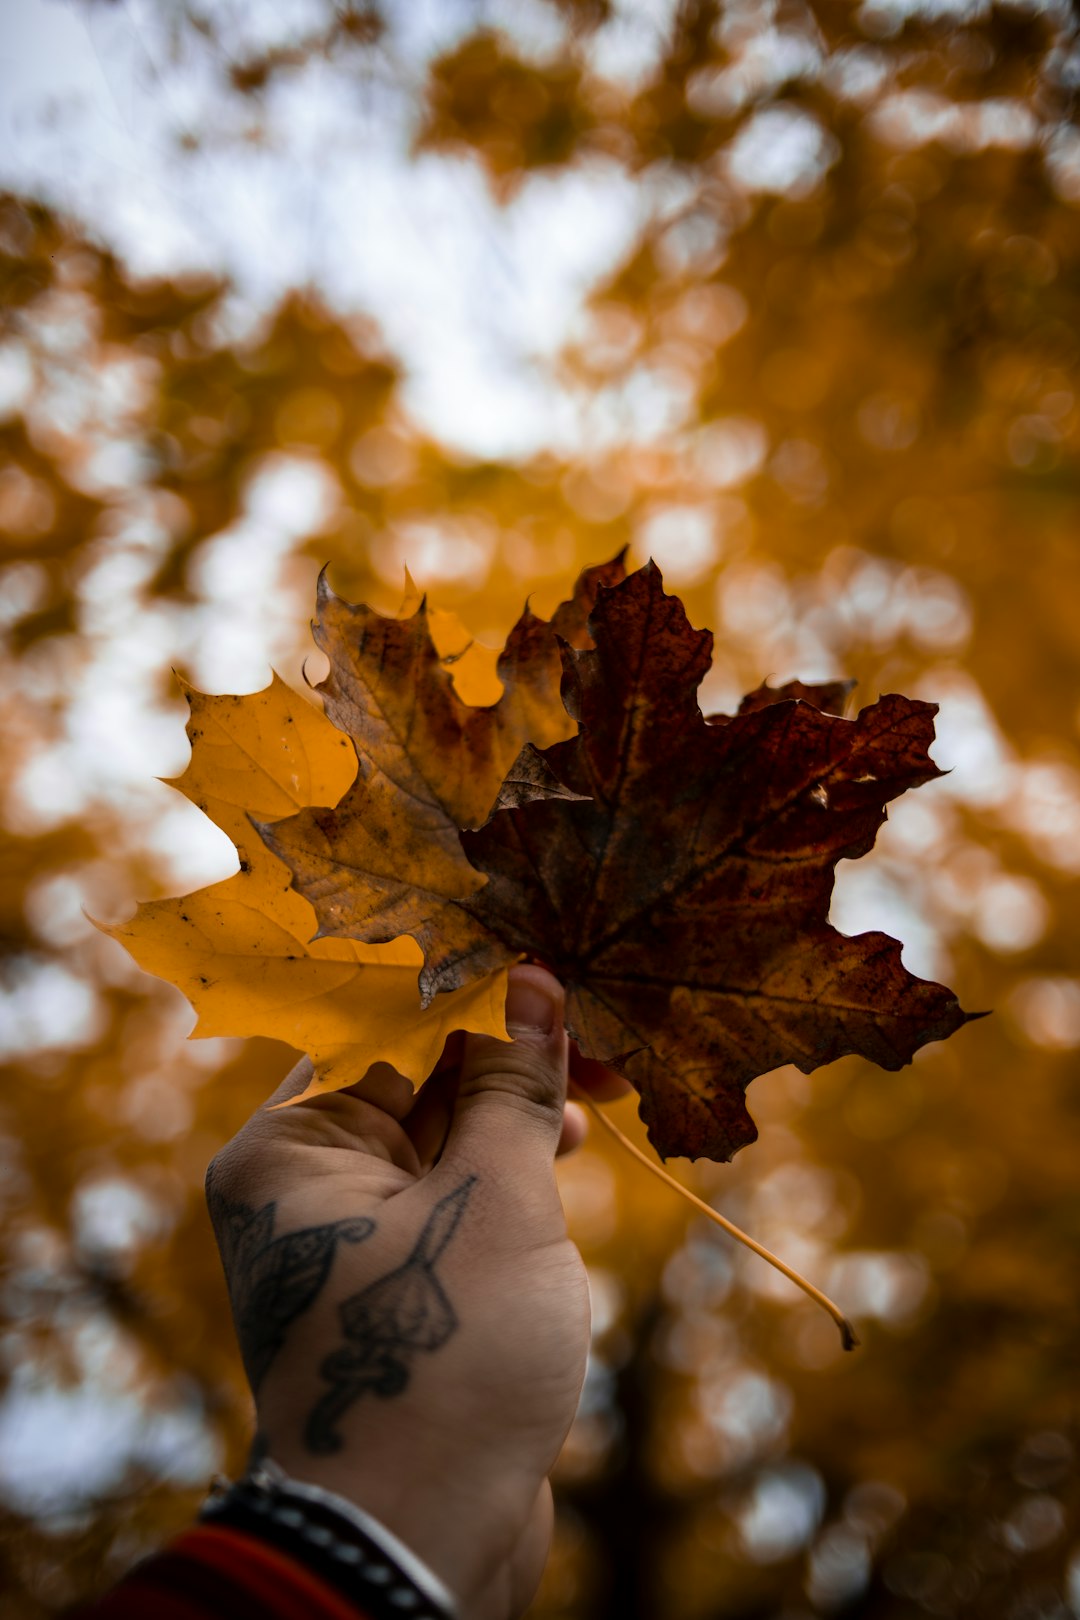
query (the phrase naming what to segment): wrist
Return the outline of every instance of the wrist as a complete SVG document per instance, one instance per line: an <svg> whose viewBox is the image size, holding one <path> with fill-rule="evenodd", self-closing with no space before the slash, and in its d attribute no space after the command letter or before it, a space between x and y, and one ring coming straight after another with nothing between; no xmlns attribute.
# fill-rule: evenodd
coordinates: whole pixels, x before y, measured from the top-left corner
<svg viewBox="0 0 1080 1620"><path fill-rule="evenodd" d="M302 1563L375 1620L457 1620L458 1608L453 1594L412 1550L377 1520L342 1497L308 1481L293 1479L270 1458L252 1463L244 1477L232 1485L222 1484L208 1499L200 1515L202 1522L236 1530L269 1542Z"/></svg>
<svg viewBox="0 0 1080 1620"><path fill-rule="evenodd" d="M413 1445L382 1446L376 1429L365 1435L363 1445L348 1446L331 1456L314 1456L295 1440L284 1438L296 1431L286 1423L279 1443L271 1427L264 1437L265 1451L290 1477L331 1493L373 1518L412 1553L445 1585L467 1615L501 1616L519 1612L491 1593L492 1581L501 1588L508 1567L523 1564L522 1584L531 1592L540 1579L550 1539L550 1513L542 1514L539 1532L534 1518L538 1497L549 1496L545 1477L525 1477L502 1457L497 1469L477 1466L476 1449L455 1442L453 1467L441 1447L413 1436Z"/></svg>
<svg viewBox="0 0 1080 1620"><path fill-rule="evenodd" d="M397 1541L417 1557L456 1598L465 1597L475 1581L477 1556L484 1542L482 1519L467 1526L458 1522L454 1509L460 1500L459 1482L413 1452L387 1451L377 1446L347 1447L332 1456L314 1456L301 1445L276 1440L272 1429L265 1431L265 1454L281 1467L290 1478L330 1494L357 1511L374 1519Z"/></svg>

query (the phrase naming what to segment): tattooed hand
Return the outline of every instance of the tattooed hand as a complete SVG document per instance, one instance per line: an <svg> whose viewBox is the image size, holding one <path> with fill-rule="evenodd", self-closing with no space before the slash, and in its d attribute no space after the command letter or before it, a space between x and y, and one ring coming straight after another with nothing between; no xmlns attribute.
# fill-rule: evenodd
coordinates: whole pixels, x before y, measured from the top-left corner
<svg viewBox="0 0 1080 1620"><path fill-rule="evenodd" d="M584 1373L590 1323L584 1267L566 1232L553 1171L554 1155L578 1144L586 1129L579 1109L566 1103L567 1071L599 1096L616 1095L626 1084L597 1065L568 1060L560 986L541 968L514 968L507 1014L512 1044L474 1036L456 1038L419 1094L385 1065L351 1090L256 1114L214 1161L207 1176L208 1202L225 1269L241 1351L256 1401L260 1445L293 1475L351 1497L401 1538L459 1595L468 1620L508 1620L522 1613L536 1588L549 1544L552 1514L548 1474L572 1420ZM300 1094L311 1077L306 1059L287 1078L271 1103Z"/></svg>

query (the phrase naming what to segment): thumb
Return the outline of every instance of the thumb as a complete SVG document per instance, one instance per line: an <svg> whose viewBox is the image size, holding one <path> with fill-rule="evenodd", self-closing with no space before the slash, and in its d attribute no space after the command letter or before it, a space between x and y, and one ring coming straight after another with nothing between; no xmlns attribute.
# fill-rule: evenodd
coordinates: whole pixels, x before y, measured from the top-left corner
<svg viewBox="0 0 1080 1620"><path fill-rule="evenodd" d="M568 1081L568 1040L563 1027L564 992L552 974L537 966L518 966L510 971L505 1015L510 1042L473 1034L465 1037L456 1101L443 1159L463 1168L487 1167L501 1177L539 1177L546 1192L553 1185L552 1166L560 1136Z"/></svg>

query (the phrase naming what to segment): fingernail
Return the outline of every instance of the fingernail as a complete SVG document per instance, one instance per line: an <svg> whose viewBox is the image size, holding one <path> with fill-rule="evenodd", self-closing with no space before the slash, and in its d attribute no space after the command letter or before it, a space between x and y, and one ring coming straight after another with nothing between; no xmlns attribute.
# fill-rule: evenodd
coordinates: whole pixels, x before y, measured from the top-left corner
<svg viewBox="0 0 1080 1620"><path fill-rule="evenodd" d="M505 1014L507 1026L544 1034L551 1033L555 1020L555 1001L549 993L530 979L521 979L511 976L509 980Z"/></svg>

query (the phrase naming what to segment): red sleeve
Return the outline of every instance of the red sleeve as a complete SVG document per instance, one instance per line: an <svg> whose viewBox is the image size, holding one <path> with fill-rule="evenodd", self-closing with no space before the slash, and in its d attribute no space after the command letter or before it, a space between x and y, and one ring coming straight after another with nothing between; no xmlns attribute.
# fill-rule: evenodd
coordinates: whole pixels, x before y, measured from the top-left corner
<svg viewBox="0 0 1080 1620"><path fill-rule="evenodd" d="M270 1545L232 1529L200 1525L183 1534L160 1553L139 1566L91 1609L81 1611L75 1620L164 1620L370 1620L367 1615L302 1565Z"/></svg>

